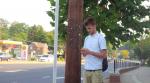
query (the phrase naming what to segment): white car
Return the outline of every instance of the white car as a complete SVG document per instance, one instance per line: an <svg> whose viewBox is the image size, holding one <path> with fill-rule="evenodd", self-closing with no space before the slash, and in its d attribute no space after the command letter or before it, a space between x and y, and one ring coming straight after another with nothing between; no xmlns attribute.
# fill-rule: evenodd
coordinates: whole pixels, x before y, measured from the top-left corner
<svg viewBox="0 0 150 83"><path fill-rule="evenodd" d="M4 52L0 52L0 61L4 61L4 60L8 61L11 57L12 56Z"/></svg>
<svg viewBox="0 0 150 83"><path fill-rule="evenodd" d="M45 55L41 56L39 60L43 62L53 62L54 60L54 56L52 55L46 54L48 55Z"/></svg>

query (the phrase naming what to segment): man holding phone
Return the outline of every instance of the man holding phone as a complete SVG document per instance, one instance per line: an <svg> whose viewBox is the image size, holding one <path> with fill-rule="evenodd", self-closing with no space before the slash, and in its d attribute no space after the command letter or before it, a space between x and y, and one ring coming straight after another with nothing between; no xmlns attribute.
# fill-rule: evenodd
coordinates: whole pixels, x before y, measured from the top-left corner
<svg viewBox="0 0 150 83"><path fill-rule="evenodd" d="M87 83L103 83L102 68L102 63L103 59L107 57L107 52L106 41L104 37L96 31L96 21L91 17L89 17L85 20L84 25L86 29L89 34L85 39L83 48L81 50L81 54L85 57L85 61L84 70L85 68L84 77L84 81L82 82Z"/></svg>

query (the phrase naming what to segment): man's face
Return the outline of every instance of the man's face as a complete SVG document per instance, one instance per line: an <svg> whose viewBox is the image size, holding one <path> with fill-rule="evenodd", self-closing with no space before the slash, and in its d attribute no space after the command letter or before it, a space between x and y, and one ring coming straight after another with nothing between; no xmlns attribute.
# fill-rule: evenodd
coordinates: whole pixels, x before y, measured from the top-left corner
<svg viewBox="0 0 150 83"><path fill-rule="evenodd" d="M87 32L91 35L95 33L96 31L96 25L88 24L86 27Z"/></svg>

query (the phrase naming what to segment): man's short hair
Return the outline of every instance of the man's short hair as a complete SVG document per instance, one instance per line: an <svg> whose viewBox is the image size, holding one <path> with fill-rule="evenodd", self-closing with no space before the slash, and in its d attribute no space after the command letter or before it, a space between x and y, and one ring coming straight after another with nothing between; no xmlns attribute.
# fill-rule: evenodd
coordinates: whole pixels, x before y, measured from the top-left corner
<svg viewBox="0 0 150 83"><path fill-rule="evenodd" d="M96 22L94 18L92 17L87 17L89 18L85 19L84 24L84 26L86 26L90 24L92 25L96 25Z"/></svg>

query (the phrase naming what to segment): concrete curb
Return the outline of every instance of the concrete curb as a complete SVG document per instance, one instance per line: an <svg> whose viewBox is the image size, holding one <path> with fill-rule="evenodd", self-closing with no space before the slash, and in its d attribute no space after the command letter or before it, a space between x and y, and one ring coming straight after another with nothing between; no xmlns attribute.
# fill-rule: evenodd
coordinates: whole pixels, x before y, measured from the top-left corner
<svg viewBox="0 0 150 83"><path fill-rule="evenodd" d="M53 62L43 62L31 61L3 61L1 62L0 63L1 64L53 64ZM59 64L65 64L65 62L56 62Z"/></svg>

